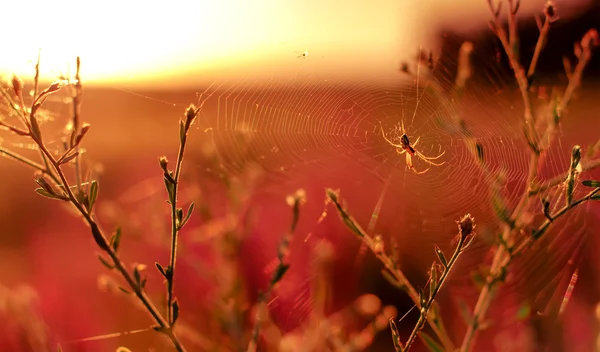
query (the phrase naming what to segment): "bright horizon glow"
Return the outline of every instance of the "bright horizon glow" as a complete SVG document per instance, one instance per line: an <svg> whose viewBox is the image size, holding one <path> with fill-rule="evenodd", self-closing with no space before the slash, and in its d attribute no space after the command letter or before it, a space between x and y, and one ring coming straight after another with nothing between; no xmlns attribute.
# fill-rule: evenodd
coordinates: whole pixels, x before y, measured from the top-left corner
<svg viewBox="0 0 600 352"><path fill-rule="evenodd" d="M448 0L381 0L374 2L355 0L340 2L316 0L252 0L174 0L168 3L133 0L108 0L100 3L69 0L35 0L27 2L9 1L4 4L0 30L6 34L3 38L3 54L0 58L0 74L16 74L26 78L32 77L37 53L40 48L42 79L53 80L59 75L73 74L76 56L82 58L82 76L85 83L166 86L180 86L245 75L290 76L302 70L315 74L354 79L384 77L398 71L399 61L415 54L419 45L432 45L431 37L434 25L454 15L432 16L457 7L456 2ZM484 0L463 0L462 6L469 4L480 11L470 9L470 20L487 7ZM309 54L306 58L298 58L306 49Z"/></svg>
<svg viewBox="0 0 600 352"><path fill-rule="evenodd" d="M169 84L169 75L184 76L188 73L211 80L223 75L232 76L252 69L252 74L293 73L307 65L318 73L360 68L360 63L378 58L388 70L398 67L398 46L407 43L400 40L401 32L412 32L410 22L399 22L399 14L405 5L398 5L398 0L383 0L375 4L359 0L332 3L319 0L290 0L286 1L264 0L247 1L235 0L174 0L167 4L136 0L108 0L100 3L65 0L51 1L35 0L30 2L10 1L3 5L4 18L0 22L0 30L11 35L3 37L4 54L0 59L0 72L6 74L15 73L24 77L31 76L39 48L41 51L41 66L43 79L53 79L60 74L73 73L76 56L81 56L84 81L113 84L138 81ZM306 50L310 53L306 60L297 58ZM353 73L358 76L374 73L362 67L366 71Z"/></svg>

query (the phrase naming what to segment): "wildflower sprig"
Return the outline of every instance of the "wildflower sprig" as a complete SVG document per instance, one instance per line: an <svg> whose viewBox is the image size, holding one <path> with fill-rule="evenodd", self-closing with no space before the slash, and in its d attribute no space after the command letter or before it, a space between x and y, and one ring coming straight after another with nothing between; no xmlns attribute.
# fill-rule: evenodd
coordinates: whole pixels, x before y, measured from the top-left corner
<svg viewBox="0 0 600 352"><path fill-rule="evenodd" d="M384 244L380 236L373 237L368 234L347 211L343 205L339 195L339 191L331 189L326 189L326 197L329 202L333 203L339 215L344 223L375 255L383 264L385 268L384 275L390 276L394 280L395 286L400 287L407 293L419 310L423 309L428 302L423 295L419 293L409 281L397 264L397 260L393 259L385 253ZM426 320L446 350L453 351L454 347L441 319L437 306L432 299L427 308L427 313L423 319Z"/></svg>
<svg viewBox="0 0 600 352"><path fill-rule="evenodd" d="M0 148L0 154L33 168L39 175L36 179L37 186L36 192L45 197L71 203L89 226L93 239L102 252L99 259L108 269L119 273L127 284L127 288L119 287L124 293L136 296L156 323L155 330L165 334L170 340L177 351L186 351L181 342L174 332L169 322L160 313L145 291L146 278L142 276L143 264L135 265L132 273L121 259L118 252L122 233L118 228L109 241L97 222L93 209L98 196L99 186L97 180L82 181L80 163L81 154L79 147L90 128L89 124L81 123L79 114L80 110L82 86L79 76L81 59L77 58L76 81L73 83L65 79L61 79L51 84L39 93L39 58L35 68L34 93L31 104L26 104L24 97L24 84L17 76L13 77L9 88L0 87L3 98L15 113L22 127L17 127L3 120L0 126L17 135L31 138L40 153L41 162L34 161L4 148ZM64 142L64 150L57 155L49 149L44 140L38 114L49 96L74 83L75 90L73 98L74 112L70 124L71 135ZM71 184L66 175L64 168L75 164L76 174L75 184Z"/></svg>
<svg viewBox="0 0 600 352"><path fill-rule="evenodd" d="M519 6L519 0L508 0L508 36L499 19L502 1L496 7L488 0L489 7L493 15L492 29L501 42L519 87L524 104L524 127L525 137L531 151L526 188L520 200L511 213L501 212L504 230L499 237L498 245L489 272L476 304L460 350L464 352L472 351L477 333L498 287L504 280L510 264L516 256L520 255L545 233L555 220L583 202L595 199L599 191L595 190L580 199L573 200L577 176L583 171L600 166L599 161L592 161L581 164L581 149L578 145L573 148L569 167L566 173L548 181L540 183L538 179L538 172L547 157L549 148L555 137L558 124L575 91L580 85L583 72L590 61L594 47L598 45L598 32L594 29L590 29L575 46L575 54L577 61L575 68L571 70L571 61L564 59L566 74L570 81L559 100L549 102L549 116L545 121L535 116L530 93L537 63L548 36L550 25L558 19L553 3L549 0L544 9L545 21L537 20L540 33L527 74L520 62L518 53L519 47L516 22L516 16ZM566 205L555 213L551 213L549 200L540 196L542 205L540 209L546 219L538 228L531 230L523 216L532 198L550 188L564 184ZM547 127L540 139L537 127L545 122ZM516 238L523 233L530 235L518 244Z"/></svg>
<svg viewBox="0 0 600 352"><path fill-rule="evenodd" d="M170 326L173 326L177 320L179 315L179 302L175 299L173 294L174 286L174 277L177 253L178 237L180 231L190 218L194 207L194 202L191 202L185 216L182 208L178 208L177 204L179 184L185 149L189 130L197 115L200 109L191 104L186 111L184 116L179 122L179 147L176 164L175 171L168 170L168 161L166 157L159 158L159 165L163 172L164 181L168 196L167 202L171 208L171 244L169 265L165 268L158 262L154 264L166 280L167 292L167 319Z"/></svg>
<svg viewBox="0 0 600 352"><path fill-rule="evenodd" d="M457 222L459 231L456 238L457 243L454 254L447 260L442 250L437 247L435 249L439 262L434 262L429 273L429 281L430 289L428 295L423 290L419 290L420 312L418 320L406 343L402 344L396 325L391 319L390 322L395 347L397 352L401 352L408 351L416 339L419 333L423 328L427 319L430 310L436 297L460 255L470 246L475 237L475 225L474 218L468 213ZM430 339L427 344L438 344ZM436 349L441 351L442 347Z"/></svg>

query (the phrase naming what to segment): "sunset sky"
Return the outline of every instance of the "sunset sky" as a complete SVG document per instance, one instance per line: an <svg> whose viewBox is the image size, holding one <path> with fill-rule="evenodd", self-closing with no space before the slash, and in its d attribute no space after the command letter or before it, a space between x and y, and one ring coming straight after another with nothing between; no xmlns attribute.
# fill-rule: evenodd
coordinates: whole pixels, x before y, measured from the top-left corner
<svg viewBox="0 0 600 352"><path fill-rule="evenodd" d="M53 78L71 68L77 55L82 57L84 75L87 83L181 85L245 75L292 75L302 70L315 74L340 75L351 78L382 77L397 70L399 60L415 54L419 45L432 46L431 36L437 24L457 23L458 30L484 24L488 16L485 0L379 0L375 1L269 0L175 0L168 3L133 0L121 1L112 0L83 4L80 0L34 1L8 1L1 7L4 14L0 27L3 34L3 54L0 60L0 73L26 75L32 72L38 48L42 48L42 66L44 77ZM523 9L530 12L542 6L544 0L524 1ZM305 51L309 52L307 58L297 58ZM557 1L565 6L567 0Z"/></svg>

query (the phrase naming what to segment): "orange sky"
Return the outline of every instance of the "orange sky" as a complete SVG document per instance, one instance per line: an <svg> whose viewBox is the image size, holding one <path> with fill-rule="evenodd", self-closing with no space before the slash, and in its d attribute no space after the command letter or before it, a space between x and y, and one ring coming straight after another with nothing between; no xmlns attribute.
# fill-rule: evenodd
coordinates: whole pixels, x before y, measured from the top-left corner
<svg viewBox="0 0 600 352"><path fill-rule="evenodd" d="M29 1L7 1L1 6L4 15L0 23L4 54L0 59L0 72L27 75L32 71L38 48L42 48L42 66L44 76L50 79L67 72L77 55L82 56L84 77L87 83L180 85L246 75L294 75L300 71L352 78L383 77L396 71L400 60L414 54L419 45L431 46L431 35L436 23L460 23L458 29L487 20L485 0L326 0L243 0L175 0L168 2L129 0L110 0L88 3L72 0L33 0ZM525 1L525 10L541 7L543 0ZM298 58L305 50L309 53L305 59Z"/></svg>

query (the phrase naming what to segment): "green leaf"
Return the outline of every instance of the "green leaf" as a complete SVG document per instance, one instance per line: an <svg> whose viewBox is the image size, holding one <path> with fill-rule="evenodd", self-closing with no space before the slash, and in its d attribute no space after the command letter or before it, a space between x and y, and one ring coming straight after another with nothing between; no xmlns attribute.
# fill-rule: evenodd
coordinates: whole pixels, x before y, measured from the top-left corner
<svg viewBox="0 0 600 352"><path fill-rule="evenodd" d="M389 323L392 335L393 342L396 352L400 352L404 351L404 347L402 343L396 323L394 322L394 318L389 319Z"/></svg>
<svg viewBox="0 0 600 352"><path fill-rule="evenodd" d="M186 137L186 133L185 124L183 120L180 120L179 122L179 126L180 142L182 143L185 141Z"/></svg>
<svg viewBox="0 0 600 352"><path fill-rule="evenodd" d="M128 290L120 286L118 288L123 292L127 294L131 294L132 293Z"/></svg>
<svg viewBox="0 0 600 352"><path fill-rule="evenodd" d="M35 189L36 193L48 198L62 200L68 200L63 197L59 196L60 195L50 194L49 192L42 188L39 188Z"/></svg>
<svg viewBox="0 0 600 352"><path fill-rule="evenodd" d="M600 187L600 181L598 180L585 180L581 182L584 186L591 187L595 188Z"/></svg>
<svg viewBox="0 0 600 352"><path fill-rule="evenodd" d="M195 206L194 202L192 202L189 207L185 217L181 222L179 229L180 229L187 223L191 216Z"/></svg>
<svg viewBox="0 0 600 352"><path fill-rule="evenodd" d="M121 235L121 227L117 228L110 240L110 245L113 249L117 253L120 245Z"/></svg>
<svg viewBox="0 0 600 352"><path fill-rule="evenodd" d="M423 343L428 349L429 351L434 352L444 352L444 348L437 342L436 342L434 338L422 331L418 334Z"/></svg>
<svg viewBox="0 0 600 352"><path fill-rule="evenodd" d="M176 322L179 316L180 307L177 299L175 299L172 304L172 320L171 325L174 325Z"/></svg>
<svg viewBox="0 0 600 352"><path fill-rule="evenodd" d="M173 177L166 173L164 175L164 181L168 196L169 204L173 204L174 195L175 191L175 183Z"/></svg>
<svg viewBox="0 0 600 352"><path fill-rule="evenodd" d="M433 297L435 289L436 289L438 280L437 273L438 275L436 263L434 262L431 267L430 276L430 292L429 296L430 298Z"/></svg>
<svg viewBox="0 0 600 352"><path fill-rule="evenodd" d="M155 262L155 265L158 271L166 278L167 274L166 276L166 272L165 270L161 264L157 262Z"/></svg>
<svg viewBox="0 0 600 352"><path fill-rule="evenodd" d="M445 256L441 249L436 245L435 248L435 252L444 268L447 268L447 261Z"/></svg>
<svg viewBox="0 0 600 352"><path fill-rule="evenodd" d="M180 227L181 229L181 225L183 218L183 209L181 208L177 208L176 211L176 221L178 230Z"/></svg>
<svg viewBox="0 0 600 352"><path fill-rule="evenodd" d="M109 270L113 270L115 268L114 265L110 264L102 255L98 255L98 258L102 264L108 268Z"/></svg>
<svg viewBox="0 0 600 352"><path fill-rule="evenodd" d="M428 300L426 298L422 288L420 287L419 286L418 295L419 293L419 297L420 307L418 308L424 308Z"/></svg>
<svg viewBox="0 0 600 352"><path fill-rule="evenodd" d="M88 211L91 211L96 201L98 193L98 184L95 180L91 182L90 188L88 196Z"/></svg>

